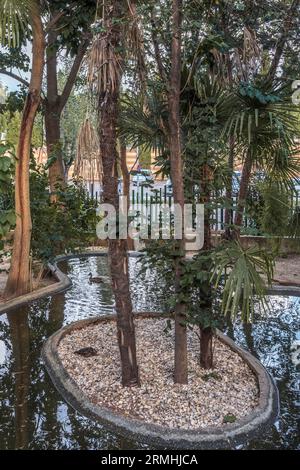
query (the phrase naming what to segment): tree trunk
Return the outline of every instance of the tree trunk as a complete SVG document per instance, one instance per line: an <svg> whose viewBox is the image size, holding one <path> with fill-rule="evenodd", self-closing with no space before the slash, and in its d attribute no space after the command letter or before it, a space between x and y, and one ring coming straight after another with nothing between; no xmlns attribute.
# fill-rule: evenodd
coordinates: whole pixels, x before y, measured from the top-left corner
<svg viewBox="0 0 300 470"><path fill-rule="evenodd" d="M205 369L211 369L213 366L213 347L212 349L213 341L213 332L211 327L207 327L209 328L200 328L200 365Z"/></svg>
<svg viewBox="0 0 300 470"><path fill-rule="evenodd" d="M203 203L205 207L204 216L204 243L203 250L208 251L212 249L211 236L210 211L209 205L210 203L210 187L212 175L210 167L205 163L202 170L202 182L201 180L202 194L201 203ZM200 326L200 366L206 369L209 369L213 367L213 353L212 349L213 335L214 332L212 326L204 327ZM201 287L202 294L201 303L201 308L206 311L212 311L212 289L210 281L203 281ZM210 263L207 264L206 269L210 270Z"/></svg>
<svg viewBox="0 0 300 470"><path fill-rule="evenodd" d="M112 282L112 287L116 303L117 321L118 341L121 359L122 375L122 386L139 386L139 378L136 354L135 331L130 293L127 248L127 240L108 238L108 256ZM121 58L114 64L117 69L114 83L108 82L99 97L99 127L100 147L103 166L103 202L114 206L118 218L119 212L118 180L117 167L117 135L116 130L117 126L118 108L122 67L120 63ZM123 18L120 2L112 1L111 7L107 9L106 22L110 45L114 50L116 54L120 49L122 39L121 34L120 19Z"/></svg>
<svg viewBox="0 0 300 470"><path fill-rule="evenodd" d="M46 63L47 83L47 98L45 101L45 123L47 150L48 158L55 158L55 159L49 168L49 180L51 193L55 193L57 190L59 185L64 186L65 182L65 178L60 138L60 120L61 114L58 91L57 74L57 55L56 44L58 32L54 30L50 30L48 36L48 46L46 50L46 55L47 59ZM55 196L53 194L51 198L55 200Z"/></svg>
<svg viewBox="0 0 300 470"><path fill-rule="evenodd" d="M121 142L120 145L120 156L121 168L123 184L123 196L127 198L126 200L127 202L127 213L128 213L130 202L130 175L127 167L126 156L126 145ZM128 235L127 240L127 246L128 250L134 250L134 240L130 237Z"/></svg>
<svg viewBox="0 0 300 470"><path fill-rule="evenodd" d="M181 61L181 40L182 0L173 0L172 5L172 17L173 21L172 30L171 61L168 102L169 114L169 132L170 136L169 143L170 156L171 178L173 186L174 203L180 205L183 217L184 211L184 194L183 171L181 140L180 111ZM175 383L187 384L188 379L187 356L187 332L185 322L186 318L185 311L186 309L183 303L177 302L175 309L175 364L174 377ZM175 288L176 294L180 294L182 270L181 266L184 261L185 243L183 230L182 233L182 238L179 242L179 249L183 254L183 256L175 259ZM183 222L182 227L185 227Z"/></svg>
<svg viewBox="0 0 300 470"><path fill-rule="evenodd" d="M251 152L252 151L248 150L244 163L241 178L237 204L234 223L236 236L240 236L239 235L243 220L243 214L247 197L252 168L252 157Z"/></svg>
<svg viewBox="0 0 300 470"><path fill-rule="evenodd" d="M31 234L31 217L30 204L29 181L29 168L31 145L31 139L35 116L39 105L43 71L45 42L43 28L38 5L34 2L30 9L30 20L32 28L33 37L32 56L33 57L30 84L24 107L21 124L17 152L17 158L15 178L15 197L16 225L14 235L13 251L10 270L4 294L5 298L9 298L25 294L30 291L30 256Z"/></svg>
<svg viewBox="0 0 300 470"><path fill-rule="evenodd" d="M55 193L59 187L64 187L66 182L62 154L60 138L60 120L61 116L58 109L57 105L50 105L50 103L46 103L45 110L45 126L46 134L47 152L48 158L55 157L55 159L49 168L49 178L50 188L52 195L52 200L56 200Z"/></svg>

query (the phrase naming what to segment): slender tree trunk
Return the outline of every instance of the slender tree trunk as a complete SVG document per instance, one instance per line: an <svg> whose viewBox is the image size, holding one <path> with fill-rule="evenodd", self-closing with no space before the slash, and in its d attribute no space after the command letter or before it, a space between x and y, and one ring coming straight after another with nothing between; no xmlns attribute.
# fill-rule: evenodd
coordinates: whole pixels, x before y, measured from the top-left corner
<svg viewBox="0 0 300 470"><path fill-rule="evenodd" d="M127 167L126 156L126 145L121 142L120 145L120 156L121 168L123 184L123 196L126 197L127 205L127 213L128 213L130 202L130 175ZM127 241L127 246L128 250L134 250L134 242L132 238L128 236Z"/></svg>
<svg viewBox="0 0 300 470"><path fill-rule="evenodd" d="M127 240L108 238L108 256L112 282L112 287L116 302L117 322L118 340L121 359L122 373L122 386L139 386L139 379L136 355L135 330L130 293L127 248ZM99 98L99 127L100 147L103 165L103 202L113 205L118 218L119 211L118 179L117 168L117 135L116 131L118 114L118 108L122 67L120 65L121 57L114 66L118 67L114 83L108 83ZM122 8L120 2L112 1L106 13L106 24L108 32L110 47L114 48L115 54L120 48L122 39L121 35L120 20L123 16Z"/></svg>
<svg viewBox="0 0 300 470"><path fill-rule="evenodd" d="M52 193L56 193L58 186L65 187L65 173L62 155L62 151L60 137L60 120L61 116L56 106L52 106L47 104L45 108L45 122L46 138L48 159L55 155L55 160L49 168L49 177L50 189Z"/></svg>
<svg viewBox="0 0 300 470"><path fill-rule="evenodd" d="M239 236L239 235L243 220L243 214L246 200L248 192L252 168L252 157L251 152L252 151L248 150L244 163L241 178L239 192L238 197L238 201L236 210L234 223L236 227L235 230L236 235Z"/></svg>
<svg viewBox="0 0 300 470"><path fill-rule="evenodd" d="M209 206L210 200L210 182L212 177L210 168L207 164L203 164L201 188L202 186L202 195L201 202L205 205L204 220L204 243L203 250L208 252L212 248L211 235L210 212ZM212 326L204 327L200 326L200 366L206 369L211 369L213 366L213 351L212 347L213 341L213 336L214 332ZM202 290L201 308L208 312L212 312L212 287L209 281L202 282L201 290ZM207 270L211 269L209 263L206 268Z"/></svg>
<svg viewBox="0 0 300 470"><path fill-rule="evenodd" d="M38 5L34 2L30 9L30 20L32 28L33 37L32 56L33 57L30 84L24 107L21 124L17 152L17 158L15 178L15 197L16 225L14 235L13 251L10 270L4 294L5 298L9 298L25 294L30 291L30 256L31 234L31 219L29 185L29 168L31 145L31 139L35 116L39 105L43 71L45 42L43 28Z"/></svg>
<svg viewBox="0 0 300 470"><path fill-rule="evenodd" d="M213 331L211 327L206 327L208 328L200 328L200 365L205 369L211 369L213 366Z"/></svg>
<svg viewBox="0 0 300 470"><path fill-rule="evenodd" d="M56 43L58 33L54 30L50 30L48 36L48 46L46 50L47 94L47 98L45 102L45 123L47 150L48 158L56 157L55 159L49 168L49 180L51 193L55 193L58 189L58 185L64 186L65 182L65 175L61 148L60 135L60 124L61 112L58 92L57 73L57 58ZM52 195L52 200L56 197Z"/></svg>
<svg viewBox="0 0 300 470"><path fill-rule="evenodd" d="M184 194L183 171L181 140L180 111L181 62L181 40L182 0L172 0L172 34L171 57L171 63L168 104L169 110L169 130L170 136L169 143L170 155L171 177L173 187L174 203L180 205L183 217L184 211ZM175 383L180 383L185 384L188 380L187 355L187 332L185 322L186 318L185 311L186 309L183 303L177 302L175 309L175 364L174 377ZM184 234L182 230L182 238L179 242L179 250L183 253L182 257L176 259L175 264L175 290L178 295L181 289L182 264L184 261L185 245Z"/></svg>

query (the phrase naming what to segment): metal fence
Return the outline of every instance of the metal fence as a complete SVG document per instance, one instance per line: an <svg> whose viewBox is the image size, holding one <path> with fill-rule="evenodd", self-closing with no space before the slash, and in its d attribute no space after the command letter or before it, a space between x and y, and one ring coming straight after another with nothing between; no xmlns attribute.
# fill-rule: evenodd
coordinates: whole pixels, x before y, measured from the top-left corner
<svg viewBox="0 0 300 470"><path fill-rule="evenodd" d="M132 212L139 216L140 214L140 206L143 205L144 217L146 217L151 226L152 220L157 220L157 211L160 205L164 205L170 207L170 223L172 223L173 200L173 196L169 193L166 185L157 189L152 189L142 185L141 186L132 188L130 192L130 205ZM225 209L224 207L225 193L215 193L211 200L215 201L211 214L212 229L217 231L224 230L225 226ZM300 189L294 191L290 196L290 205L289 203L290 217L295 212L296 208L300 208ZM243 219L243 224L244 228L249 228L254 227L255 223L253 219L245 212ZM234 220L235 214L235 208L237 204L238 196L238 192L234 192L232 199L231 220ZM100 193L96 191L91 197L100 203L101 199Z"/></svg>

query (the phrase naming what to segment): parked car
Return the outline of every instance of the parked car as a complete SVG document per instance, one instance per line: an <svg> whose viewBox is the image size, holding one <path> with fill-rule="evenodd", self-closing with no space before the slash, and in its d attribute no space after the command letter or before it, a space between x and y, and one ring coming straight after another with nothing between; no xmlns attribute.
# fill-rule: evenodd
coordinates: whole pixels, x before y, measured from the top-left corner
<svg viewBox="0 0 300 470"><path fill-rule="evenodd" d="M133 171L131 172L132 178L132 182L134 186L140 185L143 184L149 184L149 185L154 183L154 180L151 170L145 169L140 169L142 170Z"/></svg>
<svg viewBox="0 0 300 470"><path fill-rule="evenodd" d="M132 180L133 186L137 186L139 185L147 182L147 179L145 175L140 172L136 172L134 173L130 173L134 176L132 176Z"/></svg>

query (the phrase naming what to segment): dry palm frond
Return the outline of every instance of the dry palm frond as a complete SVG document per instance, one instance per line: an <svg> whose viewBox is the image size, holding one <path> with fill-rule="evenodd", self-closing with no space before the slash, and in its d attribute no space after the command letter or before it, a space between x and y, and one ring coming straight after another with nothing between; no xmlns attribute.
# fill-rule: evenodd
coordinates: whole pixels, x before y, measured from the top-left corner
<svg viewBox="0 0 300 470"><path fill-rule="evenodd" d="M254 31L248 27L244 27L244 37L243 56L243 60L244 64L247 64L248 71L248 75L254 72L256 72L261 62L261 50L257 41L256 35Z"/></svg>
<svg viewBox="0 0 300 470"><path fill-rule="evenodd" d="M89 118L86 118L79 130L77 141L77 146L76 157L74 165L74 177L79 178L91 182L98 181L102 184L102 176L103 172L102 167L102 160L101 158L99 141L97 133L92 124Z"/></svg>
<svg viewBox="0 0 300 470"><path fill-rule="evenodd" d="M255 32L248 26L244 28L244 37L243 46L240 50L238 48L234 50L233 61L235 67L237 71L239 78L247 82L258 70L262 66L261 54L262 52L259 46Z"/></svg>
<svg viewBox="0 0 300 470"><path fill-rule="evenodd" d="M127 0L128 10L128 15L129 21L126 38L127 40L127 51L129 51L130 55L135 59L137 72L142 89L146 89L146 69L145 60L144 43L144 39L142 27L140 23L139 17L136 10L136 3L130 0Z"/></svg>
<svg viewBox="0 0 300 470"><path fill-rule="evenodd" d="M127 6L123 12L124 18L122 22L122 28L118 42L116 39L114 28L116 23L113 20L112 9L109 5L103 6L102 18L96 20L92 26L94 30L94 37L88 57L88 81L93 91L100 95L110 91L112 92L116 90L120 82L124 60L131 59L135 60L137 72L142 88L146 88L146 78L144 54L144 46L143 35L139 17L136 10L135 2L131 0L125 2Z"/></svg>
<svg viewBox="0 0 300 470"><path fill-rule="evenodd" d="M109 90L113 92L116 89L120 79L121 65L121 58L116 55L116 47L110 43L109 36L109 31L104 34L102 33L96 35L93 40L88 59L88 82L93 90L98 94L102 94Z"/></svg>

